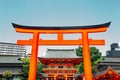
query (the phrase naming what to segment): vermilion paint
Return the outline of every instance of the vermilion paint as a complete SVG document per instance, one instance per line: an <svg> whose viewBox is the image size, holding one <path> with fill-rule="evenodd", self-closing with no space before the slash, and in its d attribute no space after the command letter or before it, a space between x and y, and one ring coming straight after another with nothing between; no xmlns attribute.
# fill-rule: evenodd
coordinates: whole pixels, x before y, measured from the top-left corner
<svg viewBox="0 0 120 80"><path fill-rule="evenodd" d="M82 45L83 47L83 54L84 68L85 80L92 80L92 76L91 61L90 54L89 45L103 45L105 44L104 40L95 40L89 39L88 35L89 33L104 32L106 31L109 25L107 26L104 25L100 27L85 28L69 29L46 29L48 28L44 29L38 29L38 28L36 29L32 28L32 29L28 27L27 28L19 27L21 26L19 25L15 25L15 27L16 31L18 32L27 33L31 33L33 34L33 38L29 40L18 40L17 44L22 45L32 45L32 51L30 59L30 65L29 76L28 80L36 80L36 72L38 52L38 45ZM67 34L65 33L69 34L67 33L71 34L76 33L81 33L82 35L82 39L76 40L64 40L63 38L63 34ZM58 36L57 40L45 40L39 39L39 34L42 34L40 33L53 34L58 34ZM16 26L20 26L18 27L16 27Z"/></svg>

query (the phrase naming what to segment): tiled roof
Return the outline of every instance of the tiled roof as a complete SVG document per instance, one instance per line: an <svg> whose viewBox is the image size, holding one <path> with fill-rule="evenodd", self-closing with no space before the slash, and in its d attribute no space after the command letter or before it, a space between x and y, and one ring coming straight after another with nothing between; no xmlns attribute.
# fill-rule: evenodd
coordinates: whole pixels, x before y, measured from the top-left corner
<svg viewBox="0 0 120 80"><path fill-rule="evenodd" d="M23 63L17 59L20 58L18 56L10 55L0 55L0 64L3 63Z"/></svg>
<svg viewBox="0 0 120 80"><path fill-rule="evenodd" d="M46 53L45 58L81 58L77 56L76 57L76 53L74 49L48 49L48 51Z"/></svg>
<svg viewBox="0 0 120 80"><path fill-rule="evenodd" d="M105 57L105 60L101 61L104 63L105 62L111 63L109 62L116 62L114 63L120 62L120 58L110 57Z"/></svg>
<svg viewBox="0 0 120 80"><path fill-rule="evenodd" d="M116 76L120 76L118 73L109 66L106 70L99 72L95 73L94 76L95 77L97 77L108 76L110 76L106 74L111 74L116 77ZM118 79L117 78L117 80L118 80Z"/></svg>

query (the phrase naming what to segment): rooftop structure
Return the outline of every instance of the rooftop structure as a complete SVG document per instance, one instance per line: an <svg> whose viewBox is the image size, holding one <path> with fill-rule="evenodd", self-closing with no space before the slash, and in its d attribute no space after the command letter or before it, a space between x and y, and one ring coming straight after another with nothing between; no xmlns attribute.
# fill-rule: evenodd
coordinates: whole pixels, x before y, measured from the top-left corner
<svg viewBox="0 0 120 80"><path fill-rule="evenodd" d="M47 58L81 58L77 56L76 55L76 51L73 49L48 49L45 56Z"/></svg>
<svg viewBox="0 0 120 80"><path fill-rule="evenodd" d="M120 75L109 66L106 70L99 72L94 75L95 79L93 80L120 80Z"/></svg>
<svg viewBox="0 0 120 80"><path fill-rule="evenodd" d="M73 66L80 63L82 61L82 57L80 57L76 56L76 53L74 49L48 49L48 51L46 53L45 57L40 57L39 59L42 63L47 65L47 68L44 69L45 73L46 73L47 77L48 80L75 80L75 76L78 70L75 68Z"/></svg>
<svg viewBox="0 0 120 80"><path fill-rule="evenodd" d="M119 73L120 73L120 66L119 68L120 64L120 50L115 49L120 47L118 45L117 43L113 43L112 45L111 43L111 50L106 51L106 56L105 56L103 61L101 61L103 62L99 64L99 66L100 70L105 69L107 69L108 66L111 66L112 68L113 69Z"/></svg>
<svg viewBox="0 0 120 80"><path fill-rule="evenodd" d="M24 46L20 46L16 44L12 43L10 43L0 42L0 77L4 77L2 75L5 73L3 72L10 71L11 72L13 76L11 77L15 77L14 78L20 75L20 71L22 70L22 63L19 59L21 58L19 57L25 57L26 53L26 50Z"/></svg>
<svg viewBox="0 0 120 80"><path fill-rule="evenodd" d="M0 55L0 75L2 75L4 71L11 71L13 75L19 75L22 68L22 63L19 59L18 61L19 57L15 55Z"/></svg>
<svg viewBox="0 0 120 80"><path fill-rule="evenodd" d="M116 43L112 43L111 46L111 50L106 51L106 56L105 56L103 61L98 65L98 69L99 71L100 72L96 73L98 77L97 78L96 80L103 79L103 78L106 79L107 78L109 80L110 78L114 80L119 80L120 78L120 50L118 50L119 48L118 44ZM116 49L117 47L118 49Z"/></svg>
<svg viewBox="0 0 120 80"><path fill-rule="evenodd" d="M111 50L108 50L106 53L106 57L117 57L115 58L119 57L120 59L120 45L119 47L118 43L112 43L111 46Z"/></svg>
<svg viewBox="0 0 120 80"><path fill-rule="evenodd" d="M0 42L0 55L16 55L25 56L26 55L26 51L25 46L21 46L14 43L10 43Z"/></svg>

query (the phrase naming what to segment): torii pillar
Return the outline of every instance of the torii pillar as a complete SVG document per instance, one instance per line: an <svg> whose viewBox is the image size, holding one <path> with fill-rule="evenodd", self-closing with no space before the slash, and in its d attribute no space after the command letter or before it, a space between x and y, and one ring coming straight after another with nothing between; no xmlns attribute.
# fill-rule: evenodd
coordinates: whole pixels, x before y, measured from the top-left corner
<svg viewBox="0 0 120 80"><path fill-rule="evenodd" d="M19 40L18 39L17 44L22 45L32 45L32 51L30 59L30 65L29 76L28 80L36 80L36 74L37 64L38 50L38 46L41 45L82 45L83 47L83 54L84 68L85 80L92 80L92 74L91 61L90 54L89 45L104 45L105 43L105 41L103 40L95 40L89 39L88 35L89 33L104 32L106 31L110 24L110 22L108 22L108 23L96 25L84 26L53 26L55 27L47 26L38 26L40 27L34 26L25 26L12 23L12 24L14 27L17 33L18 32L25 33L29 33L33 34L33 38L28 40ZM65 33L69 34L67 33L71 34L76 33L81 33L82 35L82 39L74 40L64 40L63 38L63 34L67 34ZM39 39L39 34L42 34L40 33L49 34L58 34L58 36L57 40L45 40Z"/></svg>

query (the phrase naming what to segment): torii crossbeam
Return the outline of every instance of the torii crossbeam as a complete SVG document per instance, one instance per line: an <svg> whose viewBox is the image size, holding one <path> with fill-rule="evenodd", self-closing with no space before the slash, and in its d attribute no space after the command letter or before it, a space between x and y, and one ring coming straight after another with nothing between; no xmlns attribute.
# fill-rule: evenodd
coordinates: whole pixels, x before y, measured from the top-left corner
<svg viewBox="0 0 120 80"><path fill-rule="evenodd" d="M12 24L14 27L16 31L16 32L25 33L29 33L33 34L33 38L28 40L18 40L17 44L20 45L32 45L32 51L30 59L30 65L29 76L28 80L36 80L36 70L37 64L38 50L38 46L41 45L82 45L83 47L83 54L84 68L85 80L92 80L92 74L91 63L90 54L89 45L104 45L105 43L105 41L103 40L95 40L89 39L88 35L89 33L104 32L106 31L110 24L110 22L108 22L108 23L96 25L84 26L52 26L54 27L50 26L28 26L20 25L12 23ZM77 33L81 33L82 35L82 39L74 40L65 40L63 39L63 35L67 33L71 33L69 34ZM39 39L39 34L42 34L40 33L51 34L57 34L58 36L57 35L57 40L45 40Z"/></svg>

